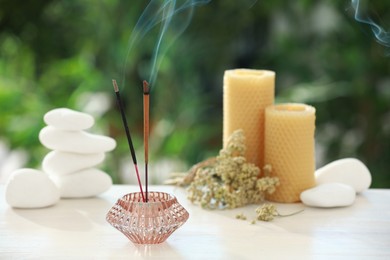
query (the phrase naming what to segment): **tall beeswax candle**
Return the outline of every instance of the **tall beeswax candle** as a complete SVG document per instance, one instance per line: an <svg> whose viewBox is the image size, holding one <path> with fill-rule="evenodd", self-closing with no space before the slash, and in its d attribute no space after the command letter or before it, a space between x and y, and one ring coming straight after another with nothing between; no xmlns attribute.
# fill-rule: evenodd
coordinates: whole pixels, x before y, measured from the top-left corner
<svg viewBox="0 0 390 260"><path fill-rule="evenodd" d="M275 192L267 197L269 200L278 202L289 203L300 201L300 193L305 190L314 186L315 182L314 176L315 168L314 134L315 132L315 108L304 104L288 103L267 107L265 114L265 163L272 165L272 175L279 177L280 183Z"/></svg>
<svg viewBox="0 0 390 260"><path fill-rule="evenodd" d="M223 145L225 148L229 136L237 129L243 129L246 139L246 160L260 167L263 167L264 161L264 111L266 107L273 104L274 100L274 91L275 75L274 71L244 69L226 70L224 76L223 99Z"/></svg>

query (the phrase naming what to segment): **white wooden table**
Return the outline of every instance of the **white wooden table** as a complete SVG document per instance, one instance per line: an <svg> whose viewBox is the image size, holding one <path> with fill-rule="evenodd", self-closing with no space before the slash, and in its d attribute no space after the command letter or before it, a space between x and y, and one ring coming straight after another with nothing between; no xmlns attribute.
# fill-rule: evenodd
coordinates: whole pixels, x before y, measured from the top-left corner
<svg viewBox="0 0 390 260"><path fill-rule="evenodd" d="M117 185L98 197L87 199L62 200L55 206L42 209L13 209L6 204L4 196L5 186L0 185L0 259L116 259L120 258L133 259L155 258L160 259L327 259L390 259L390 190L369 190L358 196L354 205L346 208L321 209L317 208L305 208L304 212L290 217L278 218L271 222L258 222L254 225L249 223L255 216L255 205L233 210L217 211L208 211L191 204L186 198L185 189L169 186L156 186L148 189L169 192L176 195L181 203L190 213L190 218L185 224L170 236L166 242L156 245L134 245L122 234L106 222L105 215L118 198L127 193L137 191L137 186ZM299 204L277 204L280 213L290 213L302 209L304 205ZM239 213L243 213L248 217L247 221L239 220L234 217Z"/></svg>

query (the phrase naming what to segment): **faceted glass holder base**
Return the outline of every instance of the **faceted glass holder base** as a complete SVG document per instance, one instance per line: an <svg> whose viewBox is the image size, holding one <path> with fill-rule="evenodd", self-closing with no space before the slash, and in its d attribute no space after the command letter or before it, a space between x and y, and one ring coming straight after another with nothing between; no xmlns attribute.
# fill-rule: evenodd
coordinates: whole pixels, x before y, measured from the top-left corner
<svg viewBox="0 0 390 260"><path fill-rule="evenodd" d="M178 202L175 196L162 192L148 192L148 202L143 202L141 193L139 192L127 194L120 198L117 202L109 211L106 216L106 220L113 226L124 234L131 242L138 244L156 244L164 242L171 234L186 222L189 217L189 213Z"/></svg>

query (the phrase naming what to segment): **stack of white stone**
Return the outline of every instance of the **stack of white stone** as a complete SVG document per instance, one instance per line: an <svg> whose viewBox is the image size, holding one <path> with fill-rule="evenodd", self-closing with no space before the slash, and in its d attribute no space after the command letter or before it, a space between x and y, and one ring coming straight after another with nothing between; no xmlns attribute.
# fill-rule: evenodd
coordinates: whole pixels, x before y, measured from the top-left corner
<svg viewBox="0 0 390 260"><path fill-rule="evenodd" d="M47 173L59 189L61 198L79 198L95 196L107 190L112 184L112 180L110 176L104 172L95 167L105 159L105 152L113 150L116 146L115 140L109 137L88 133L84 130L91 128L94 124L94 119L91 115L64 108L59 108L50 111L44 115L44 120L47 126L42 129L39 135L39 139L42 145L54 151L49 152L42 161L42 170Z"/></svg>
<svg viewBox="0 0 390 260"><path fill-rule="evenodd" d="M300 196L302 202L307 206L327 208L349 206L353 204L357 194L362 193L370 187L372 180L371 173L364 163L355 158L346 158L337 160L330 163L315 171L315 174L317 186L302 192Z"/></svg>
<svg viewBox="0 0 390 260"><path fill-rule="evenodd" d="M44 120L47 126L42 129L39 135L40 142L46 147L53 150L47 154L43 161L42 165L43 171L39 170L26 168L17 170L12 173L7 183L5 196L8 204L13 207L22 208L38 208L47 207L56 204L60 198L82 198L95 196L109 189L112 184L112 180L110 176L104 172L95 167L105 159L105 152L113 150L116 146L115 140L109 137L87 133L85 130L93 126L94 122L94 118L90 115L65 108L53 109L44 115Z"/></svg>

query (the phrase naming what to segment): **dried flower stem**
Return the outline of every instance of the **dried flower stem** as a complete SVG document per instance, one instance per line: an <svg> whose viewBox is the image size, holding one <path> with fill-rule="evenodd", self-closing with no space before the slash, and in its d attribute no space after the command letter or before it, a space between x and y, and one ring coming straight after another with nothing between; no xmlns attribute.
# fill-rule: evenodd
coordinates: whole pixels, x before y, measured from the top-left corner
<svg viewBox="0 0 390 260"><path fill-rule="evenodd" d="M283 214L283 215L278 212L278 215L276 216L281 217L286 217L295 215L300 213L304 211L304 209L303 209L299 210L299 211L288 214Z"/></svg>

